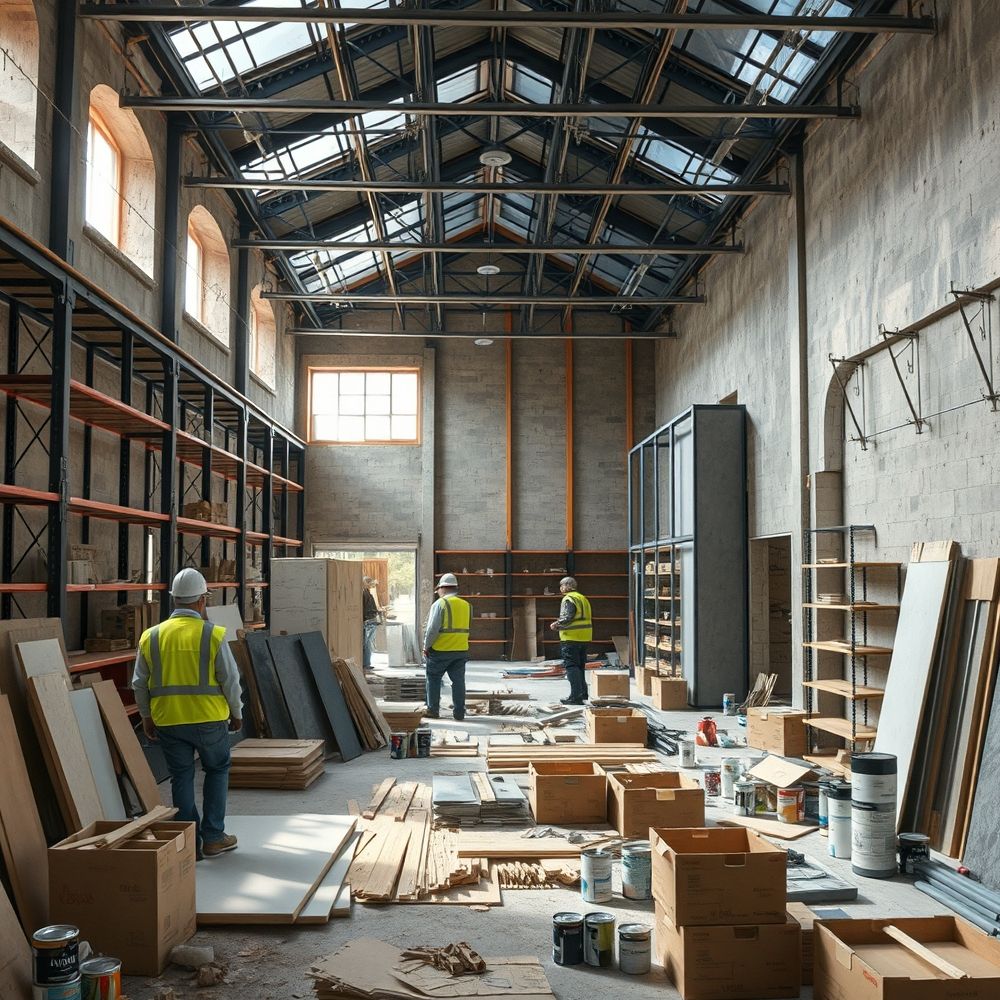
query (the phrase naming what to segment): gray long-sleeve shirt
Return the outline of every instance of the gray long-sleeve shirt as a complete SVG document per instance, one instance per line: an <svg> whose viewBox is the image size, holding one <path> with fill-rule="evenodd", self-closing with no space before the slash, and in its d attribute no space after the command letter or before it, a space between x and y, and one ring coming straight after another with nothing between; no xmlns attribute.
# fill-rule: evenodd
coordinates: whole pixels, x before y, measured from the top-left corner
<svg viewBox="0 0 1000 1000"><path fill-rule="evenodd" d="M439 634L443 622L445 602L442 598L438 598L431 606L424 632L423 648L427 650L431 649Z"/></svg>
<svg viewBox="0 0 1000 1000"><path fill-rule="evenodd" d="M236 719L242 719L242 709L239 671L228 645L225 640L220 647L214 663L216 679L229 705L231 716ZM151 716L150 705L149 686L150 668L140 648L137 652L131 685L143 720ZM201 620L201 616L196 612L186 609L176 609L169 618L189 617Z"/></svg>

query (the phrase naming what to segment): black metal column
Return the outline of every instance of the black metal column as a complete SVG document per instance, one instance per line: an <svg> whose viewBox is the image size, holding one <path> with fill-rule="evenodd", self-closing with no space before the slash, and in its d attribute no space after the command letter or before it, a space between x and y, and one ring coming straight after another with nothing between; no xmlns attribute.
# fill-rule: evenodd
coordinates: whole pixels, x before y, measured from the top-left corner
<svg viewBox="0 0 1000 1000"><path fill-rule="evenodd" d="M248 434L246 410L241 410L238 417L236 452L238 458L236 480L236 526L239 530L240 534L236 549L236 560L237 604L244 621L246 620L247 595L246 584L246 572L247 526L246 521L247 497L247 476L246 463L248 451L247 433Z"/></svg>
<svg viewBox="0 0 1000 1000"><path fill-rule="evenodd" d="M274 488L272 473L274 462L274 437L273 428L268 427L264 451L264 467L267 473L264 479L262 499L262 532L268 536L262 548L261 561L262 578L266 581L270 581L270 566L274 548L273 502ZM269 622L270 606L270 588L265 588L262 593L261 603L265 621Z"/></svg>
<svg viewBox="0 0 1000 1000"><path fill-rule="evenodd" d="M74 130L73 126L76 83L75 61L77 16L75 0L56 0L55 65L52 122L52 161L50 195L49 246L56 254L68 261L72 259L70 237L70 210L75 201L71 190L73 160Z"/></svg>
<svg viewBox="0 0 1000 1000"><path fill-rule="evenodd" d="M62 619L65 627L67 608L68 508L69 488L68 470L70 411L70 380L73 297L67 286L56 291L51 336L51 404L49 434L49 466L48 489L59 496L49 507L47 558L48 616Z"/></svg>
<svg viewBox="0 0 1000 1000"><path fill-rule="evenodd" d="M249 376L249 358L250 310L250 251L244 247L237 251L237 272L235 309L236 315L234 336L235 340L233 354L235 370L234 375L234 389L243 395L247 395ZM248 215L241 209L239 213L239 234L241 240L249 239L251 232L251 224Z"/></svg>
<svg viewBox="0 0 1000 1000"><path fill-rule="evenodd" d="M167 358L164 363L162 418L168 425L168 430L164 432L161 456L160 484L161 490L161 511L170 515L170 520L162 525L160 551L160 580L170 586L175 570L174 565L177 546L178 483L182 482L177 463L176 435L179 412L178 399L178 387L179 367L176 361ZM161 619L169 615L170 599L167 591L161 591Z"/></svg>
<svg viewBox="0 0 1000 1000"><path fill-rule="evenodd" d="M208 442L212 444L215 424L214 407L215 399L213 390L210 386L206 386L204 391L203 418L205 436ZM201 483L201 495L204 500L212 503L212 448L204 448ZM212 538L206 535L201 538L201 554L202 566L210 565Z"/></svg>
<svg viewBox="0 0 1000 1000"><path fill-rule="evenodd" d="M18 404L15 396L7 396L4 447L4 484L15 484L16 478ZM4 504L2 514L2 565L0 569L0 581L11 582L14 557L13 551L15 507L11 504ZM8 318L7 373L12 375L17 373L19 362L19 345L21 316L19 303L13 301L9 306ZM12 617L13 603L11 594L4 593L0 599L0 618L7 620Z"/></svg>
<svg viewBox="0 0 1000 1000"><path fill-rule="evenodd" d="M134 339L131 333L122 331L122 355L120 377L119 397L122 402L131 405L132 399L134 352ZM118 503L123 506L131 506L131 443L128 436L123 436L120 445ZM118 526L118 579L125 580L130 579L129 524L124 522Z"/></svg>
<svg viewBox="0 0 1000 1000"><path fill-rule="evenodd" d="M186 254L186 232L182 233L180 222L181 178L183 139L183 128L178 115L169 115L168 119L165 156L163 233L161 246L162 258L161 301L161 330L166 337L175 343L179 342L179 298L183 283L178 280L181 254Z"/></svg>

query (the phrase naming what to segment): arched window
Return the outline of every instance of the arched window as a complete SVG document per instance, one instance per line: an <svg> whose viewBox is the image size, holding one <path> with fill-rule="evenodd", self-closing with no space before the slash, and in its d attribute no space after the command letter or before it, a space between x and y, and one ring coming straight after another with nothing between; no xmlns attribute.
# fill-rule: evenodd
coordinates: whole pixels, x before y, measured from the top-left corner
<svg viewBox="0 0 1000 1000"><path fill-rule="evenodd" d="M131 110L119 108L117 93L106 85L99 85L91 91L87 139L85 219L87 225L120 250L146 273L152 275L154 266L155 170L151 149L137 118Z"/></svg>
<svg viewBox="0 0 1000 1000"><path fill-rule="evenodd" d="M28 0L0 0L0 81L0 140L24 162L33 168L35 161L36 124L38 97L36 89L38 80L39 43L38 28L33 4Z"/></svg>
<svg viewBox="0 0 1000 1000"><path fill-rule="evenodd" d="M227 243L218 224L208 210L202 206L195 206L188 218L185 278L185 310L188 315L220 341L228 346L230 339L230 261Z"/></svg>
<svg viewBox="0 0 1000 1000"><path fill-rule="evenodd" d="M276 320L271 302L261 297L261 286L257 285L251 293L249 338L248 353L250 371L273 389L275 381L276 349Z"/></svg>

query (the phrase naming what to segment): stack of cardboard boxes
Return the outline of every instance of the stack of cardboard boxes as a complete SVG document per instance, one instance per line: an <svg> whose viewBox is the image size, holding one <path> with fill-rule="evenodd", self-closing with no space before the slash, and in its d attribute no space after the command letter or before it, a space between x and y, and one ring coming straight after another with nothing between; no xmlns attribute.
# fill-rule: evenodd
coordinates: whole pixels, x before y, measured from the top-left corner
<svg viewBox="0 0 1000 1000"><path fill-rule="evenodd" d="M801 989L800 924L786 913L786 852L753 832L742 829L714 828L659 829L650 830L653 862L652 887L655 904L657 957L685 1000L773 1000L797 997Z"/></svg>

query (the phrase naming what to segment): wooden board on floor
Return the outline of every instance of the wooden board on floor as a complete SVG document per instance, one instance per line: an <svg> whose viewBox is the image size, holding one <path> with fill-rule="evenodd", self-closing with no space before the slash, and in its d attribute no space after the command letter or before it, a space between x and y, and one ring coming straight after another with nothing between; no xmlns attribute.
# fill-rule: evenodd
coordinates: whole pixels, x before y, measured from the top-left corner
<svg viewBox="0 0 1000 1000"><path fill-rule="evenodd" d="M297 635L282 636L271 636L267 641L275 668L275 673L287 706L296 737L300 739L320 739L332 743L333 733L325 713L302 646Z"/></svg>
<svg viewBox="0 0 1000 1000"><path fill-rule="evenodd" d="M239 838L239 848L197 866L196 904L198 924L291 924L298 917L355 830L355 820L350 817L309 814L284 816L226 816L226 830Z"/></svg>
<svg viewBox="0 0 1000 1000"><path fill-rule="evenodd" d="M732 816L716 820L716 825L730 827L740 827L753 830L762 834L780 839L794 840L820 829L816 825L790 824L758 817Z"/></svg>
<svg viewBox="0 0 1000 1000"><path fill-rule="evenodd" d="M519 831L471 831L461 830L458 835L457 854L459 858L579 858L583 849L622 839L616 831L598 831L585 843L572 843L561 837L523 837Z"/></svg>
<svg viewBox="0 0 1000 1000"><path fill-rule="evenodd" d="M73 833L104 818L99 796L70 699L70 694L64 679L57 674L45 674L27 679L28 702L34 718L45 758L49 767L68 829Z"/></svg>
<svg viewBox="0 0 1000 1000"><path fill-rule="evenodd" d="M17 917L2 886L0 886L0 996L7 1000L28 1000L32 995L32 972L31 951L26 937L18 923Z"/></svg>
<svg viewBox="0 0 1000 1000"><path fill-rule="evenodd" d="M299 635L300 642L339 751L345 762L361 755L362 750L360 739L342 690L335 674L327 646L321 632L312 632Z"/></svg>
<svg viewBox="0 0 1000 1000"><path fill-rule="evenodd" d="M105 731L95 696L91 688L70 691L70 699L98 793L105 819L123 821L127 818Z"/></svg>
<svg viewBox="0 0 1000 1000"><path fill-rule="evenodd" d="M0 758L3 762L4 781L0 802L0 848L12 888L14 899L26 934L48 924L48 863L45 837L33 796L30 780L25 766L7 696L0 694Z"/></svg>
<svg viewBox="0 0 1000 1000"><path fill-rule="evenodd" d="M162 799L151 769L130 722L115 683L109 680L96 683L91 689L95 695L110 742L115 748L123 763L125 770L139 798L139 802L147 812L162 804Z"/></svg>
<svg viewBox="0 0 1000 1000"><path fill-rule="evenodd" d="M275 666L266 636L247 634L245 641L252 665L257 687L271 737L287 739L295 738L296 734L282 690L276 675Z"/></svg>
<svg viewBox="0 0 1000 1000"><path fill-rule="evenodd" d="M332 913L339 905L349 869L361 834L356 832L351 836L329 870L295 919L295 924L322 924L328 922ZM350 902L348 888L347 906L349 910Z"/></svg>

